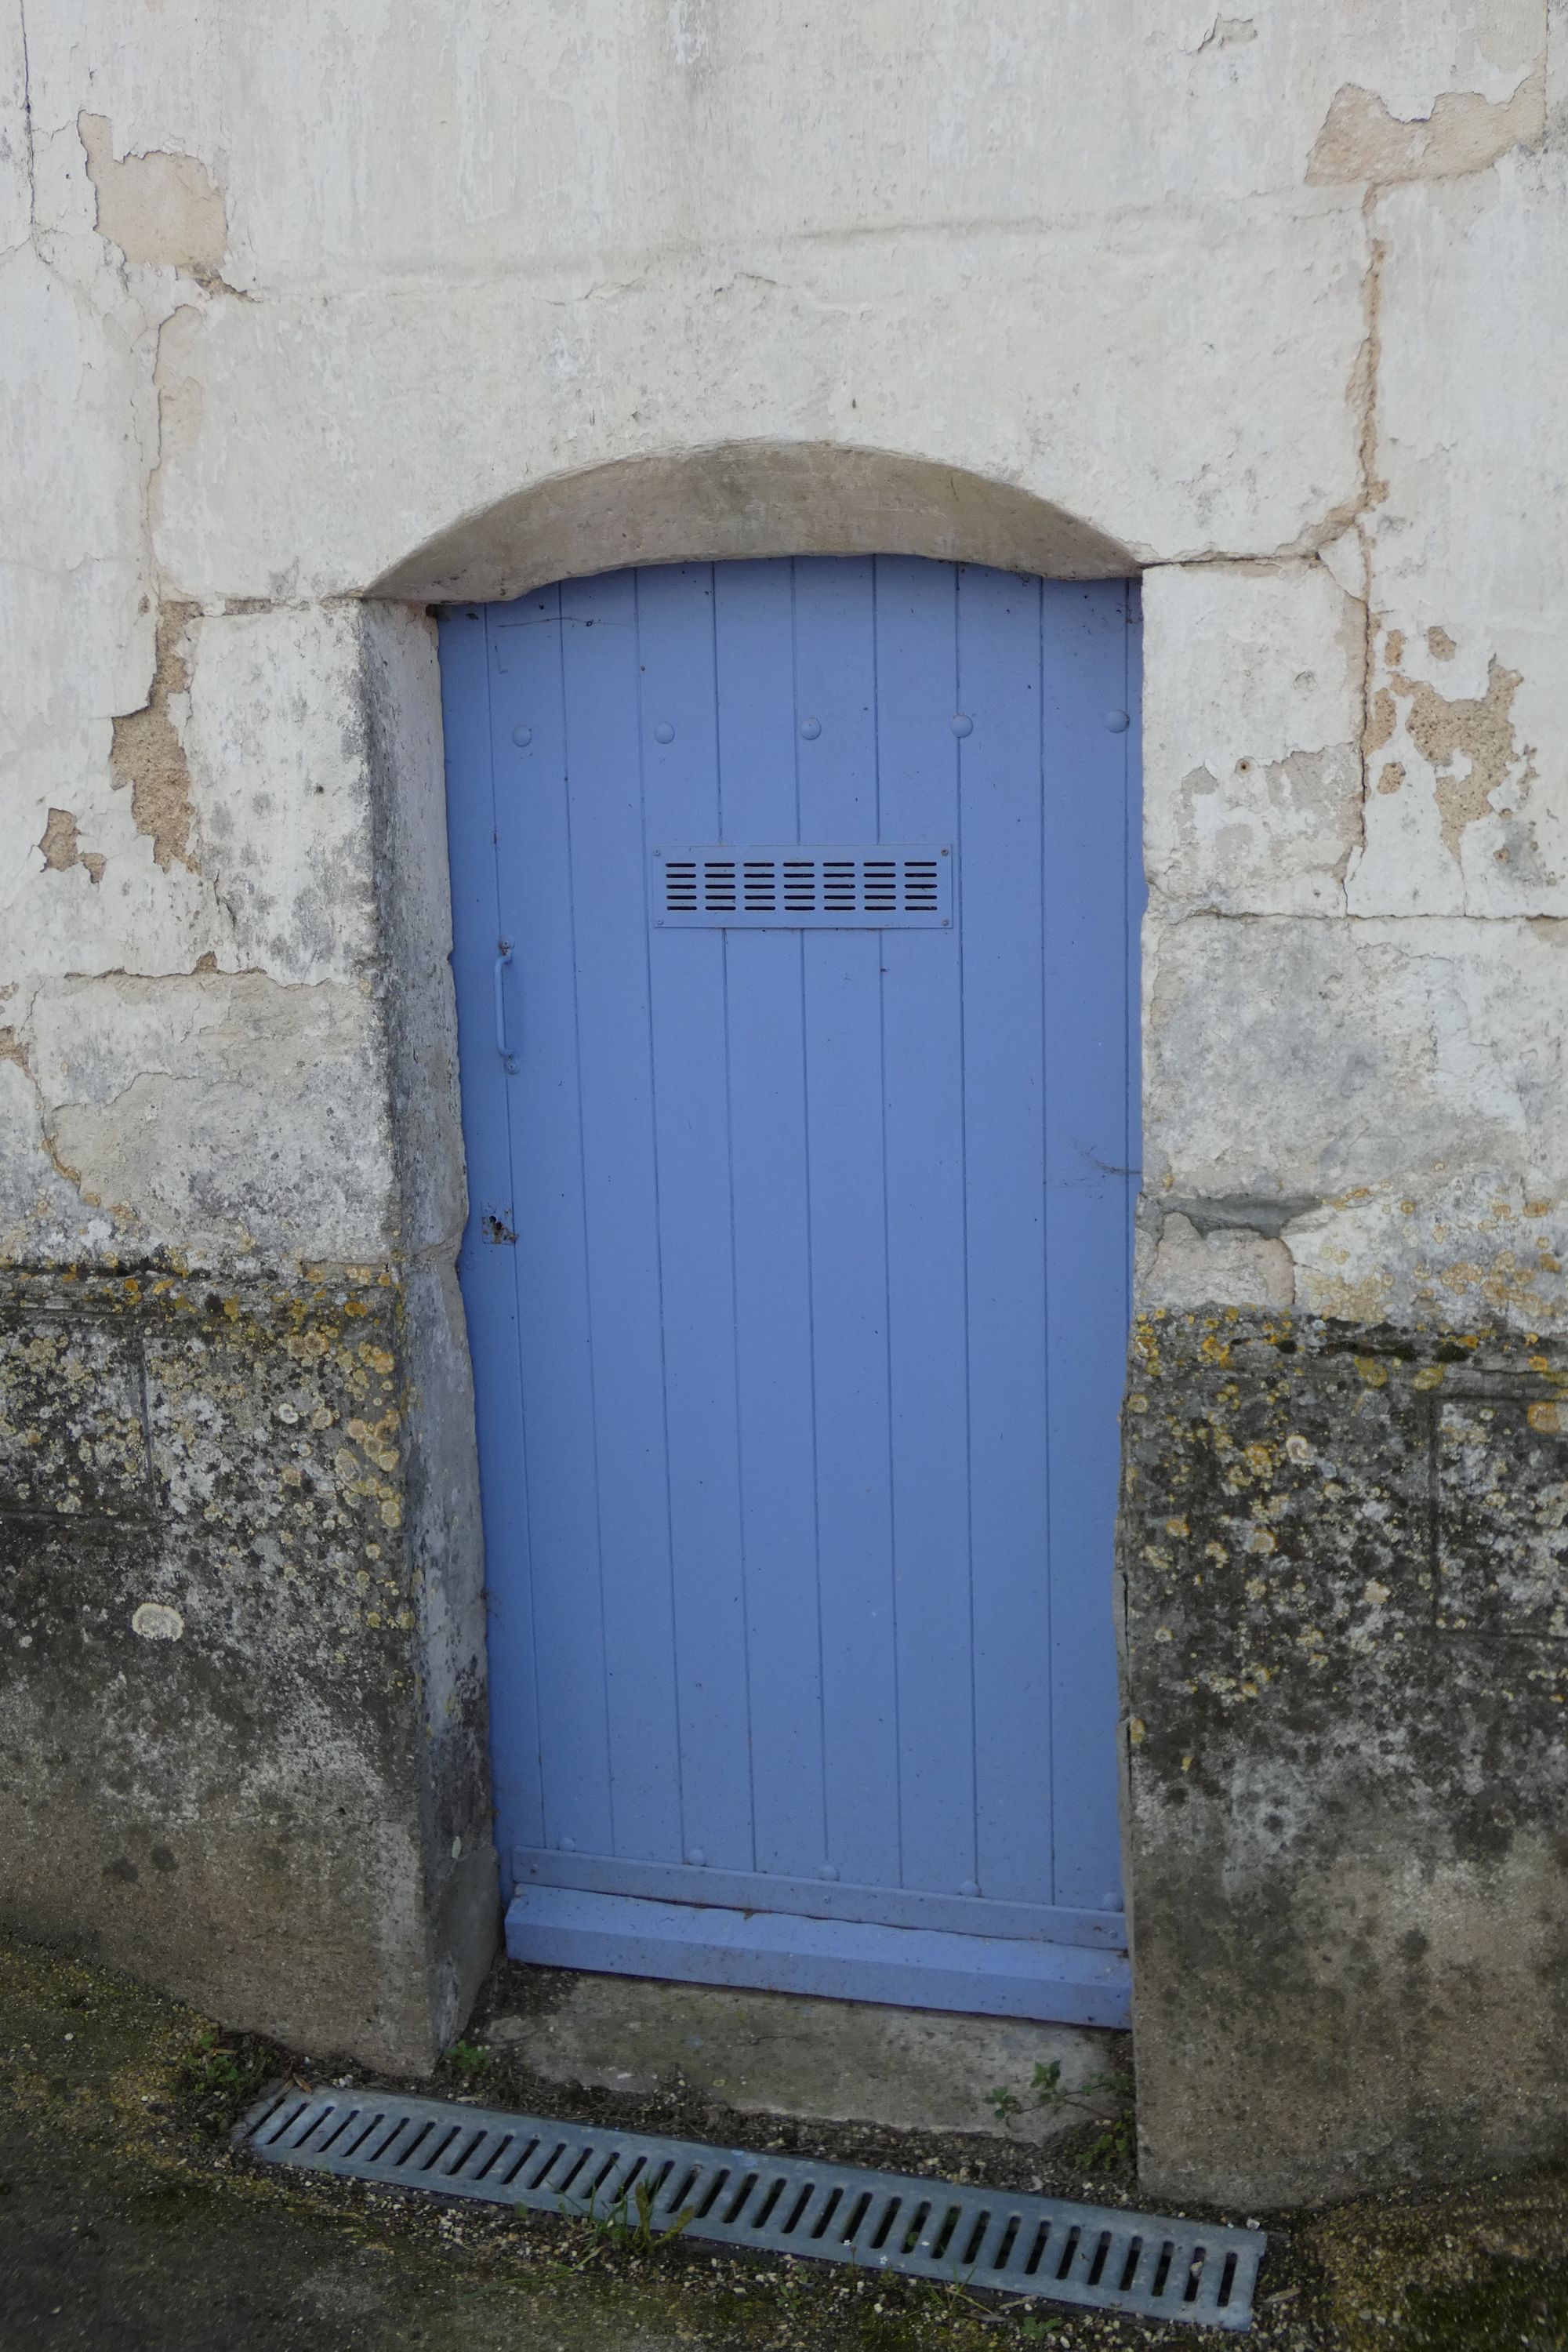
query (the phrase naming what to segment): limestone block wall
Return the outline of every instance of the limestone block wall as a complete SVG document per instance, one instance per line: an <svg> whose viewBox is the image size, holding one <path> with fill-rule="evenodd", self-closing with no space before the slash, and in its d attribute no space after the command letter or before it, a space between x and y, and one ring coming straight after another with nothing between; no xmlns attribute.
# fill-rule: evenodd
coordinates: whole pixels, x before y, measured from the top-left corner
<svg viewBox="0 0 1568 2352"><path fill-rule="evenodd" d="M132 1426L106 1374L101 1415L30 1443L20 1374L4 1525L0 1905L25 1923L42 1900L34 1848L48 1833L76 1858L48 1920L241 2020L419 2064L459 2014L490 1935L473 1428L452 1260L465 1210L447 977L438 688L427 606L637 560L876 548L1143 581L1147 698L1146 1175L1138 1279L1162 1403L1137 1420L1124 1528L1130 1848L1146 2176L1172 2191L1297 2195L1539 2150L1553 2129L1524 2075L1561 2063L1552 1947L1562 1892L1538 1836L1552 1720L1479 1691L1548 1688L1561 1635L1533 1601L1473 1647L1433 1631L1433 1434L1421 1521L1407 1422L1343 1363L1487 1364L1510 1436L1491 1479L1485 1429L1462 1439L1480 1508L1443 1520L1455 1575L1485 1588L1486 1496L1555 1487L1545 1409L1563 1323L1568 794L1564 476L1557 416L1568 339L1564 24L1544 0L1212 7L1192 0L825 10L715 0L413 10L356 0L236 11L212 0L0 0L0 242L4 800L0 805L0 1232L16 1363L46 1335L91 1391L102 1348L142 1368L135 1526L91 1484ZM1225 1475L1189 1495L1193 1434L1254 1415L1279 1479L1300 1434L1342 1517L1280 1502L1319 1665L1258 1683L1204 1650L1279 1629ZM1352 1853L1332 1755L1393 1624L1353 1601L1411 1576L1399 1705L1494 1724L1490 1844L1416 1741L1360 1777L1353 1917L1321 1891ZM301 1423L293 1337L319 1330L342 1383L351 1303L371 1303L391 1387L374 1421L324 1389ZM1139 1481L1188 1527L1218 1580L1173 1599ZM164 1435L184 1412L222 1463L197 1510ZM300 1968L268 2002L234 1955L293 1937ZM1310 1429L1288 1425L1279 1349L1313 1364ZM1365 2095L1321 2112L1299 2095L1326 2055ZM1485 2111L1433 2054L1461 2015ZM395 1549L361 1525L373 1474L402 1517ZM137 1633L142 1599L181 1615L178 1642ZM1556 1574L1544 1519L1529 1576Z"/></svg>

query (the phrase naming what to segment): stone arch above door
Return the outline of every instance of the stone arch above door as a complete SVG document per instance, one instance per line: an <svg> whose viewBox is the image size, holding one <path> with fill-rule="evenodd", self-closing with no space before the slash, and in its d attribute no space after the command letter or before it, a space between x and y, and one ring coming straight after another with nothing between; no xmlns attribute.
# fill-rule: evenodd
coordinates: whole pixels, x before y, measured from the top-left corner
<svg viewBox="0 0 1568 2352"><path fill-rule="evenodd" d="M756 441L625 458L533 483L452 524L407 555L374 584L374 596L421 602L504 601L549 582L641 564L804 554L893 553L973 562L1056 579L1123 578L1139 568L1129 550L1065 509L1017 486L924 458L820 442Z"/></svg>

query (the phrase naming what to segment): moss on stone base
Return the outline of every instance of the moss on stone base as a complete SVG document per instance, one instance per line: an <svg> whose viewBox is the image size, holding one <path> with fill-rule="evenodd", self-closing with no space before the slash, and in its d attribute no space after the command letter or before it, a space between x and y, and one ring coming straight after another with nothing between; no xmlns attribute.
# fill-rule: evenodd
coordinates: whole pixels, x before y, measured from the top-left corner
<svg viewBox="0 0 1568 2352"><path fill-rule="evenodd" d="M1132 1339L1121 1534L1135 1998L1146 2172L1164 2192L1283 2202L1550 2158L1568 2147L1568 1352L1561 1343L1494 1333L1415 1332L1231 1310L1145 1318Z"/></svg>

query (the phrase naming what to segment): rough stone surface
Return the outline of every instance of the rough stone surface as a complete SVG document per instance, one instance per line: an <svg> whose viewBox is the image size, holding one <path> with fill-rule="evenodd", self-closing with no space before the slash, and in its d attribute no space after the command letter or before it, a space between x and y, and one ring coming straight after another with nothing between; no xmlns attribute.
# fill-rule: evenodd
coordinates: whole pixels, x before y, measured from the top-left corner
<svg viewBox="0 0 1568 2352"><path fill-rule="evenodd" d="M408 1396L404 1301L387 1276L221 1290L147 1271L133 1276L8 1281L0 1364L0 1917L110 1957L246 2026L275 2033L307 2026L316 2046L417 2072L428 2067L459 2020L483 1965L455 1967L443 1915L490 1900L494 1874L482 1764L484 1669L476 1647L444 1691L423 1681L433 1593L404 1525Z"/></svg>
<svg viewBox="0 0 1568 2352"><path fill-rule="evenodd" d="M1131 551L1067 510L1009 483L933 462L826 442L756 440L618 461L548 479L437 535L376 583L384 597L508 599L562 576L665 560L725 561L811 551L826 554L905 553L1069 578L1122 577L1134 566Z"/></svg>
<svg viewBox="0 0 1568 2352"><path fill-rule="evenodd" d="M1122 2058L1124 2036L1079 2028L902 2010L787 1995L584 1975L574 1979L565 1999L532 2014L490 2020L487 2039L514 2050L530 2068L548 2080L643 2097L681 2084L743 2113L867 2123L911 2131L983 2133L1038 2144L1061 2137L1114 2107L1110 2072ZM1042 2100L1037 2070L1050 2076L1050 2091Z"/></svg>
<svg viewBox="0 0 1568 2352"><path fill-rule="evenodd" d="M1568 1650L1563 1638L1568 1359L1562 1345L1483 1328L1450 1333L1232 1311L1143 1317L1133 1333L1122 1547L1142 2178L1151 2193L1292 2203L1353 2186L1468 2175L1568 2150L1565 2004Z"/></svg>
<svg viewBox="0 0 1568 2352"><path fill-rule="evenodd" d="M1541 0L1407 8L1061 5L916 0L898 11L607 5L444 16L358 1L270 7L0 4L0 456L8 496L0 567L0 1261L29 1280L154 1264L232 1297L297 1296L317 1267L395 1297L407 1445L395 1479L421 1611L405 1658L437 1735L383 1824L403 1863L363 1864L387 1954L435 1921L429 2014L457 2014L493 1924L480 1879L440 1877L446 1813L477 1811L479 1542L469 1374L452 1261L464 1218L431 600L480 598L633 561L887 549L1080 577L1143 572L1146 623L1146 1169L1137 1274L1145 1305L1304 1312L1343 1327L1563 1331L1568 1212L1560 1114L1568 915L1568 490L1558 413L1568 347L1568 40ZM1464 1889L1431 1937L1405 2038L1340 2121L1342 2176L1421 2165L1443 2102L1439 1985L1470 1962ZM1558 1557L1542 1529L1466 1571L1454 1607L1552 1622ZM151 1543L124 1447L126 1365L73 1337L103 1391L101 1520ZM1516 1926L1510 1981L1531 2048L1557 2011L1526 1874L1491 1886ZM37 1369L15 1370L17 1494L72 1492ZM279 1702L250 1747L333 1854L326 1781L301 1779L300 1712ZM1137 1956L1146 2067L1181 1994L1157 1938ZM1365 1875L1347 1832L1343 1878L1376 1948L1406 1896ZM1202 1897L1205 1853L1142 1843L1133 1875ZM102 1799L84 1751L61 1835L96 1853ZM276 1916L333 1951L326 1897L301 1879ZM184 1674L194 1637L158 1621L124 1654ZM1284 2000L1285 1948L1249 1990L1238 1956L1230 2017ZM74 1920L128 1955L141 1928L79 1893ZM1316 1765L1281 1732L1268 1773L1308 1804ZM110 1751L121 1685L92 1714L83 1666L70 1719ZM42 1651L16 1647L6 1670L43 1726ZM1136 1634L1129 1669L1156 1687L1173 1653ZM223 1476L242 1485L246 1455L230 1416ZM1304 2015L1318 1979L1294 1947Z"/></svg>
<svg viewBox="0 0 1568 2352"><path fill-rule="evenodd" d="M1290 1306L1294 1301L1295 1267L1286 1244L1267 1233L1209 1223L1199 1209L1200 1223L1178 1210L1169 1210L1161 1218L1158 1245L1142 1293L1147 1304L1175 1307L1209 1304Z"/></svg>

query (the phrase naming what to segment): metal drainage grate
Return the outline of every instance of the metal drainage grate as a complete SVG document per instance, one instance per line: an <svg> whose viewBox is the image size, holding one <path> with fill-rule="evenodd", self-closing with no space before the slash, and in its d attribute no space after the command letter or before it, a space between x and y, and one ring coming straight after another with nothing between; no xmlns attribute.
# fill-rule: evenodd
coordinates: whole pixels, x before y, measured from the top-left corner
<svg viewBox="0 0 1568 2352"><path fill-rule="evenodd" d="M1254 2285L1267 2240L1261 2231L1174 2221L979 2186L968 2186L379 2093L305 2091L273 2088L237 2127L236 2143L258 2158L361 2180L576 2216L637 2215L637 2185L652 2186L649 2221L655 2232L672 2230L686 2213L685 2235L729 2246L803 2256L1064 2303L1235 2330L1249 2326Z"/></svg>

